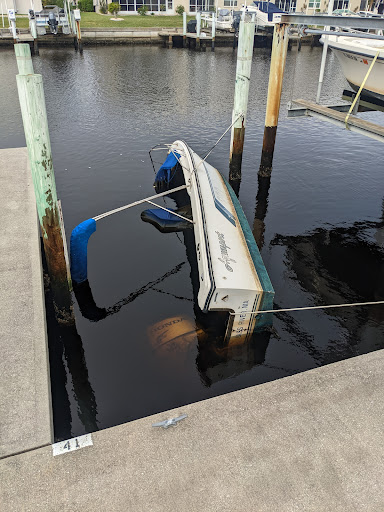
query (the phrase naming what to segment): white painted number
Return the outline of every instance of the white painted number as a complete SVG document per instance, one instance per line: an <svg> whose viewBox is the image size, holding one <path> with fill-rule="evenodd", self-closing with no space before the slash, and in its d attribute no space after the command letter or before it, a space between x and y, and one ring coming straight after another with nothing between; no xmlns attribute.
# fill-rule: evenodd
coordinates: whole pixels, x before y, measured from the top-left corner
<svg viewBox="0 0 384 512"><path fill-rule="evenodd" d="M93 444L91 434L86 434L86 435L67 440L58 443L52 444L53 456L61 455L68 452L77 450L83 448L87 446L92 446Z"/></svg>

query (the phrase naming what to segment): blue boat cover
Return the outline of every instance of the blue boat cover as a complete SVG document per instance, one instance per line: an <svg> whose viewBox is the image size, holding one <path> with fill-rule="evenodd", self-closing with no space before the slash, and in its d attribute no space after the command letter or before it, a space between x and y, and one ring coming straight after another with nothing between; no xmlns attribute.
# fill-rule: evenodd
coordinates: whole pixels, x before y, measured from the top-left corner
<svg viewBox="0 0 384 512"><path fill-rule="evenodd" d="M265 13L268 13L268 21L271 22L273 21L273 14L276 13L281 13L285 12L283 11L277 7L274 3L265 1L254 1L253 4L256 7L261 11Z"/></svg>
<svg viewBox="0 0 384 512"><path fill-rule="evenodd" d="M177 153L170 152L167 156L166 160L165 161L160 168L156 175L155 182L156 183L163 181L166 181L168 184L171 180L171 170L177 165L179 157L181 156Z"/></svg>
<svg viewBox="0 0 384 512"><path fill-rule="evenodd" d="M81 223L72 230L70 241L70 263L72 280L76 283L81 283L87 280L87 247L89 238L96 230L96 221L92 218Z"/></svg>
<svg viewBox="0 0 384 512"><path fill-rule="evenodd" d="M161 209L148 209L145 211L153 215L159 219L169 221L181 221L183 220L176 216L171 213Z"/></svg>

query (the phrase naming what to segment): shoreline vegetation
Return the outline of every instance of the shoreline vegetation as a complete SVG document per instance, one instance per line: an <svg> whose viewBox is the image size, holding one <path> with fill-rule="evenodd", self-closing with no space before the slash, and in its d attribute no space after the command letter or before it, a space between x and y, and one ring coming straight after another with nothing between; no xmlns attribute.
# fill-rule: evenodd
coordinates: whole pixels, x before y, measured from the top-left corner
<svg viewBox="0 0 384 512"><path fill-rule="evenodd" d="M114 17L111 14L105 15L92 12L81 12L81 28L85 29L88 28L151 28L178 28L183 26L183 18L179 15L168 16L164 15L148 15L143 16L135 15L119 15L120 21L114 21L110 19ZM17 16L16 21L16 27L21 29L25 28L29 28L29 20L27 16ZM6 16L4 16L4 30L8 28L8 20ZM187 21L195 18L192 16L187 16ZM2 29L2 23L0 20L0 28Z"/></svg>

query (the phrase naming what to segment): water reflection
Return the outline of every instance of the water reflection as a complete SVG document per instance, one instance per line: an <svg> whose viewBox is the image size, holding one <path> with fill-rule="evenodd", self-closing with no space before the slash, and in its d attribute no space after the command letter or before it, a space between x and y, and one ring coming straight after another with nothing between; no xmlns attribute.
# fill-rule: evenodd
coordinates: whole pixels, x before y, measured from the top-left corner
<svg viewBox="0 0 384 512"><path fill-rule="evenodd" d="M303 290L310 294L316 305L341 304L358 302L379 301L384 299L384 247L383 243L384 221L376 222L364 221L366 222L356 222L349 226L319 228L309 233L293 236L276 235L270 244L283 246L288 267ZM323 314L336 319L340 327L346 332L343 343L336 346L331 343L314 356L323 364L337 359L342 353L344 357L377 349L382 345L384 333L384 309L381 305L373 306L333 309L324 310ZM380 244L375 243L375 239L380 240ZM291 315L286 315L286 321Z"/></svg>
<svg viewBox="0 0 384 512"><path fill-rule="evenodd" d="M47 280L46 291L46 307L47 329L49 341L49 351L53 413L54 432L55 442L68 439L81 433L93 432L99 430L97 405L94 391L90 382L85 354L82 340L77 330L76 324L67 326L59 324L54 313L51 292ZM42 248L43 265L46 269L44 252ZM78 426L73 423L79 420L81 425L80 430ZM77 404L74 412L72 405Z"/></svg>
<svg viewBox="0 0 384 512"><path fill-rule="evenodd" d="M271 176L262 176L258 173L258 190L256 198L256 204L253 225L253 233L254 237L260 251L264 245L265 219L267 213L268 205L268 199L271 182Z"/></svg>
<svg viewBox="0 0 384 512"><path fill-rule="evenodd" d="M87 280L80 284L74 283L73 288L76 299L83 317L91 321L95 322L102 320L108 316L118 313L122 308L124 306L132 302L146 292L152 289L170 276L179 272L185 262L182 262L159 278L146 284L122 299L121 299L111 306L107 308L101 308L96 305L89 282L88 280Z"/></svg>

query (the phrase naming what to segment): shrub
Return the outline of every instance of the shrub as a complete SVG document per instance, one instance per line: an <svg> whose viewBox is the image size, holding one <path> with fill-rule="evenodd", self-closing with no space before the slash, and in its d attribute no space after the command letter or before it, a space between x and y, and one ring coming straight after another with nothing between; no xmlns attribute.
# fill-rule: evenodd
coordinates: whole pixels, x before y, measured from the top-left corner
<svg viewBox="0 0 384 512"><path fill-rule="evenodd" d="M184 10L184 6L180 5L178 5L175 10L175 12L181 16L183 15L185 8Z"/></svg>
<svg viewBox="0 0 384 512"><path fill-rule="evenodd" d="M153 12L151 12L151 15L154 16L156 14Z"/></svg>
<svg viewBox="0 0 384 512"><path fill-rule="evenodd" d="M145 16L147 14L148 10L148 6L147 5L143 5L137 9L138 14L142 16Z"/></svg>
<svg viewBox="0 0 384 512"><path fill-rule="evenodd" d="M63 0L56 0L54 4L53 5L57 5L59 8L63 8L64 7L64 3ZM52 3L51 0L42 0L42 6L45 7L47 5L52 5Z"/></svg>
<svg viewBox="0 0 384 512"><path fill-rule="evenodd" d="M119 3L115 2L113 2L108 5L108 11L113 15L116 17L118 12L120 11L120 7Z"/></svg>
<svg viewBox="0 0 384 512"><path fill-rule="evenodd" d="M94 11L93 0L78 0L78 7L81 11L86 12L92 12Z"/></svg>
<svg viewBox="0 0 384 512"><path fill-rule="evenodd" d="M108 13L108 9L106 0L101 0L100 5L99 12L103 14L107 14Z"/></svg>

